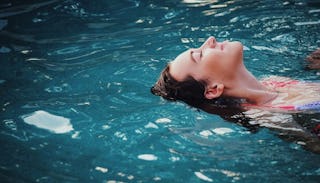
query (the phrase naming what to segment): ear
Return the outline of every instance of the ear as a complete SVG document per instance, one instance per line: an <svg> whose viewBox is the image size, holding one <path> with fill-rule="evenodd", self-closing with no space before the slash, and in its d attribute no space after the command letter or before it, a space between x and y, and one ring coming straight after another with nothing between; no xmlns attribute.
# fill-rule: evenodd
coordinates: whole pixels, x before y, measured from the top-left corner
<svg viewBox="0 0 320 183"><path fill-rule="evenodd" d="M206 87L204 95L205 95L205 98L210 99L212 99L217 98L221 96L224 90L224 85L222 84L213 84L212 86L208 86Z"/></svg>

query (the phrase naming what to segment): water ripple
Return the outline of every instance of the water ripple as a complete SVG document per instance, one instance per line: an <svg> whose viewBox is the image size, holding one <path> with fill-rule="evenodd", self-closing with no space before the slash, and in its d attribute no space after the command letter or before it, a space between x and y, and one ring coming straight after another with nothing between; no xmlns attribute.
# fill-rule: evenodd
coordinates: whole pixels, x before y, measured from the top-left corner
<svg viewBox="0 0 320 183"><path fill-rule="evenodd" d="M38 9L39 8L53 4L59 1L60 0L50 0L52 1L47 1L39 3L27 4L23 5L19 5L11 7L6 8L4 9L0 9L0 18L4 18L7 17L21 14L33 11ZM11 3L10 5L12 6Z"/></svg>
<svg viewBox="0 0 320 183"><path fill-rule="evenodd" d="M77 0L49 1L40 2L22 2L0 3L0 39L1 75L0 79L1 105L0 133L3 149L1 153L1 168L4 178L9 177L18 181L62 182L67 181L104 182L190 182L213 181L230 182L281 181L284 175L290 183L306 179L316 182L315 176L319 173L316 155L303 150L300 145L284 142L268 130L261 130L253 134L237 124L230 123L216 115L205 113L178 102L169 102L152 95L149 90L165 64L185 49L200 46L208 36L213 35L220 41L226 39L242 41L245 46L245 59L251 72L258 76L273 74L290 75L302 79L319 79L319 75L302 69L303 58L319 45L319 9L304 2L241 0L185 0L181 1L127 0L97 0L93 1ZM47 124L39 124L42 117L57 123L70 124L62 134L57 134L54 128ZM318 118L308 115L312 123L316 124ZM43 177L43 170L50 173ZM300 121L309 122L302 116ZM292 162L298 166L292 167ZM174 170L179 165L179 171Z"/></svg>

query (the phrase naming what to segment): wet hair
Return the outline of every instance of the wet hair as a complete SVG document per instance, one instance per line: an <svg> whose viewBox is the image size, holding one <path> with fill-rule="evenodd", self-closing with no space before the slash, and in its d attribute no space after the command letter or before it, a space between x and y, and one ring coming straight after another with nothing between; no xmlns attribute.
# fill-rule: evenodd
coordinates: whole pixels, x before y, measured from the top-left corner
<svg viewBox="0 0 320 183"><path fill-rule="evenodd" d="M170 65L167 65L163 70L161 73L159 78L155 85L151 88L151 92L155 95L161 96L162 97L168 100L175 101L180 100L185 102L188 104L199 104L209 100L204 97L205 86L204 82L198 81L194 79L191 77L186 78L184 81L178 81L174 78L172 76L169 72L170 68Z"/></svg>
<svg viewBox="0 0 320 183"><path fill-rule="evenodd" d="M209 104L211 108L212 107L216 107L223 108L232 106L233 107L239 107L239 100L236 99L220 97L215 99L208 99L204 96L205 88L205 81L198 81L191 77L187 77L184 81L177 81L170 73L170 65L168 64L162 71L158 80L152 88L151 86L151 92L155 95L163 97L165 99L172 101L182 101L194 107L201 108L203 107L207 108Z"/></svg>
<svg viewBox="0 0 320 183"><path fill-rule="evenodd" d="M205 90L205 82L195 80L191 77L186 78L184 81L178 81L169 73L170 65L167 65L162 71L158 80L152 88L151 86L151 92L155 95L160 96L170 101L182 101L191 106L212 114L216 114L223 118L223 119L237 123L247 128L253 132L257 130L257 125L253 125L249 124L249 119L243 114L243 110L240 106L241 101L233 98L228 98L220 97L216 99L209 99L205 98L204 94Z"/></svg>

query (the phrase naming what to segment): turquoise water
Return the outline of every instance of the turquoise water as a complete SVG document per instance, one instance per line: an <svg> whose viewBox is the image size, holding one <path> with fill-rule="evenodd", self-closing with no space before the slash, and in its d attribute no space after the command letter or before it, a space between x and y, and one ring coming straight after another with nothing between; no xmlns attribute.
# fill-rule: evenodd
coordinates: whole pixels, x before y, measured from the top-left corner
<svg viewBox="0 0 320 183"><path fill-rule="evenodd" d="M132 0L112 1L95 0L91 1L79 0L22 1L1 1L0 6L0 103L1 107L0 124L0 182L205 182L318 182L320 178L320 155L302 148L299 144L279 138L276 132L265 128L253 131L215 115L191 108L184 104L164 101L148 92L164 65L179 53L187 48L199 46L208 36L213 35L219 40L229 39L242 41L245 46L245 58L248 68L258 77L275 74L311 81L319 80L319 72L304 69L306 56L320 46L320 5L314 1L295 0L291 1L262 1L246 0L222 1L190 0L178 1ZM303 118L315 123L319 123L320 117L316 113Z"/></svg>

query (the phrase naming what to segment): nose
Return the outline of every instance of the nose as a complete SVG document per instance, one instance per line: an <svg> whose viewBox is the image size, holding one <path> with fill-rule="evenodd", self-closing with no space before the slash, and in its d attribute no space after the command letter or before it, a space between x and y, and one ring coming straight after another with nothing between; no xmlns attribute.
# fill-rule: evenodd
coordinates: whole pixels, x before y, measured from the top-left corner
<svg viewBox="0 0 320 183"><path fill-rule="evenodd" d="M210 36L201 47L202 48L209 47L210 48L214 48L216 45L216 41L215 37L211 36Z"/></svg>

